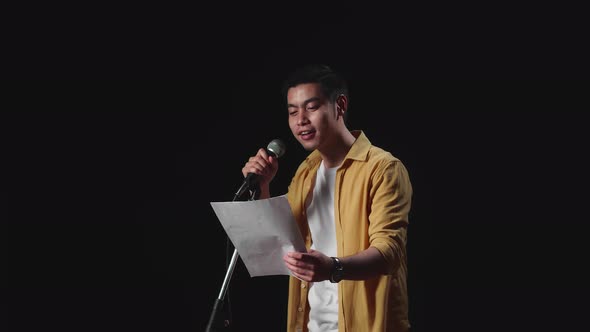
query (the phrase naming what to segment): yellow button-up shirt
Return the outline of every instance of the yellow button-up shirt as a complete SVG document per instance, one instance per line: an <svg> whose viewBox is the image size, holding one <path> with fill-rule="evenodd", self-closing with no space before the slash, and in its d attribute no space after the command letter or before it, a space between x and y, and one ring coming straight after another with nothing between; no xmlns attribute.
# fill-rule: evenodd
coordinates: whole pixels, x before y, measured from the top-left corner
<svg viewBox="0 0 590 332"><path fill-rule="evenodd" d="M357 138L336 173L334 207L338 257L343 257L353 255L373 246L382 254L388 265L388 274L361 281L343 280L338 285L338 324L340 332L380 332L387 331L404 332L409 330L407 289L406 284L407 273L406 258L406 237L412 192L412 188L406 168L401 161L382 149L372 145L362 131L352 131ZM306 243L308 249L311 245L311 236L307 222L306 211L306 201L311 198L315 177L321 161L321 157L318 151L314 151L300 165L289 186L287 196L297 223ZM307 298L308 284L290 276L289 289L287 331L291 332L306 331L309 312Z"/></svg>

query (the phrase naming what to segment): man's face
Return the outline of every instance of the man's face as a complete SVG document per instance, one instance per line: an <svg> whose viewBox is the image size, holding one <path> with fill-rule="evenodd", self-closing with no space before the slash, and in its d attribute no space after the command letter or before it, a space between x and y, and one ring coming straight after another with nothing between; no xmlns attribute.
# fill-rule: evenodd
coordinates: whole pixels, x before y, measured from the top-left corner
<svg viewBox="0 0 590 332"><path fill-rule="evenodd" d="M298 85L289 89L287 95L287 100L289 116L289 125L293 134L306 150L310 151L316 149L320 149L325 146L336 129L337 119L337 115L334 104L323 94L318 83L308 83Z"/></svg>

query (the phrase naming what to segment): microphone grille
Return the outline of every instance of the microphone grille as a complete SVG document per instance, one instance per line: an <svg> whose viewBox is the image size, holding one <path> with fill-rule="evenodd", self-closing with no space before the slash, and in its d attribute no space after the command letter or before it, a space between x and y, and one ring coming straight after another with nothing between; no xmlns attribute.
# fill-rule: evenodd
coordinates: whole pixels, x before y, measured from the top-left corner
<svg viewBox="0 0 590 332"><path fill-rule="evenodd" d="M278 139L274 139L267 145L267 150L271 152L275 155L276 158L281 158L279 157L283 156L286 151L286 147L284 143L280 140Z"/></svg>

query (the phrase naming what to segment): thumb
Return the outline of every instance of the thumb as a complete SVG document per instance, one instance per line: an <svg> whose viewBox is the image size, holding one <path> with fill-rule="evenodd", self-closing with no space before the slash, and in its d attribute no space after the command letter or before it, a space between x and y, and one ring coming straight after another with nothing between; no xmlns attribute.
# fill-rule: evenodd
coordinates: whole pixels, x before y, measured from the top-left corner
<svg viewBox="0 0 590 332"><path fill-rule="evenodd" d="M269 156L269 161L274 168L277 169L278 165L278 158L271 156Z"/></svg>

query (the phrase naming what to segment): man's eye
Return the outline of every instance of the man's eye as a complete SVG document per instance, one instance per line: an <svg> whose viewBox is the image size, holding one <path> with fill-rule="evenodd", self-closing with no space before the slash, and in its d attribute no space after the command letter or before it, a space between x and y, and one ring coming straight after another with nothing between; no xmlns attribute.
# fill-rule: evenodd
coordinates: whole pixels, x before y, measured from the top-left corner
<svg viewBox="0 0 590 332"><path fill-rule="evenodd" d="M289 111L289 115L292 116L296 115L297 113L297 111Z"/></svg>
<svg viewBox="0 0 590 332"><path fill-rule="evenodd" d="M310 105L306 108L309 110L316 110L320 107L317 105Z"/></svg>

